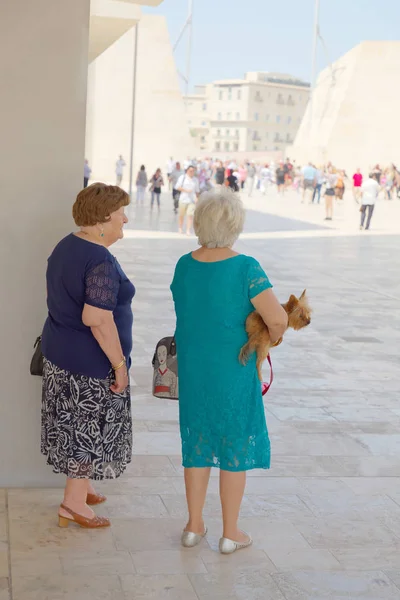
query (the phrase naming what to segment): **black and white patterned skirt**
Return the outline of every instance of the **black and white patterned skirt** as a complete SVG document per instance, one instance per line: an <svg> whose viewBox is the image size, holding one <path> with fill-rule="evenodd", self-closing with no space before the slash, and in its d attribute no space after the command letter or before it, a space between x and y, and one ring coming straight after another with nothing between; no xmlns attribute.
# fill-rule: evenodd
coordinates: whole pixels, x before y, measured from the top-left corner
<svg viewBox="0 0 400 600"><path fill-rule="evenodd" d="M110 390L111 374L105 379L99 379L73 374L56 366L44 359L42 411L41 451L47 458L47 463L52 466L55 473L62 473L71 478L88 478L96 480L117 478L123 473L132 456L132 428L130 391L129 387L121 394L115 394Z"/></svg>

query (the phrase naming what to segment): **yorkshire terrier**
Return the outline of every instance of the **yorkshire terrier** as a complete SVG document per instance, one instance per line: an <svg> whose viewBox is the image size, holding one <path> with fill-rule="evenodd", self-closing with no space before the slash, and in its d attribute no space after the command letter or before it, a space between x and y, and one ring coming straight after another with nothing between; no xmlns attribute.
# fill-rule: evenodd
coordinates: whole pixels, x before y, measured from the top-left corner
<svg viewBox="0 0 400 600"><path fill-rule="evenodd" d="M239 359L242 364L246 364L254 350L257 354L257 369L260 381L262 381L262 365L268 355L271 348L277 346L283 341L281 337L275 344L271 344L269 333L267 326L259 313L253 311L248 317L246 321L246 329L249 339L247 343L241 350ZM288 314L288 328L292 328L297 331L309 325L311 321L311 311L306 294L305 289L299 298L293 295L291 295L287 303L281 305Z"/></svg>

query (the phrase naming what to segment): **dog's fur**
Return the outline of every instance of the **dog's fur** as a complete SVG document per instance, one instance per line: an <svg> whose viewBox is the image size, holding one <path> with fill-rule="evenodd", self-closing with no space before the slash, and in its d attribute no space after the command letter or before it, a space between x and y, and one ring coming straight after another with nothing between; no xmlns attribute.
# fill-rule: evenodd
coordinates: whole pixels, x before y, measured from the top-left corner
<svg viewBox="0 0 400 600"><path fill-rule="evenodd" d="M249 339L247 343L241 350L239 359L242 364L246 364L251 354L256 351L257 357L257 368L260 381L262 381L262 365L267 357L272 346L268 329L260 314L255 311L249 315L246 321L246 329ZM293 295L291 295L287 303L282 305L288 315L288 327L298 330L309 325L311 321L311 311L306 294L305 289L299 298ZM280 341L274 345L279 345Z"/></svg>

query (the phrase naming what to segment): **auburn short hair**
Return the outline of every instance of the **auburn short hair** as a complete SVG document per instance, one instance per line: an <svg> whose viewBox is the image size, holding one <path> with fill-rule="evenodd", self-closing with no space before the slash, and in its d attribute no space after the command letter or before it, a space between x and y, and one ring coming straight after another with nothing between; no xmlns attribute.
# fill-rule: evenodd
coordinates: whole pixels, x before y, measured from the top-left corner
<svg viewBox="0 0 400 600"><path fill-rule="evenodd" d="M83 227L95 225L99 223L104 223L108 221L111 214L117 210L122 206L127 206L130 201L130 196L121 188L114 185L107 185L103 183L97 182L85 188L78 194L72 210L73 218L77 226Z"/></svg>

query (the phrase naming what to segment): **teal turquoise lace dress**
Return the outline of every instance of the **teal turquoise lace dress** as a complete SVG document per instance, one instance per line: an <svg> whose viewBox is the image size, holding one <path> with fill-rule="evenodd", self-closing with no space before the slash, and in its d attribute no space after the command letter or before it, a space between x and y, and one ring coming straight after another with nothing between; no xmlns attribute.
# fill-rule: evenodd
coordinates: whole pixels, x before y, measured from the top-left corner
<svg viewBox="0 0 400 600"><path fill-rule="evenodd" d="M270 445L260 385L256 370L255 355L245 367L238 360L240 349L246 342L245 321L250 312L254 310L251 299L272 286L265 272L256 260L242 254L223 261L211 263L198 262L189 254L179 259L171 286L177 318L176 336L179 376L179 400L183 463L183 467L217 467L229 471L242 471L257 468L270 468Z"/></svg>

